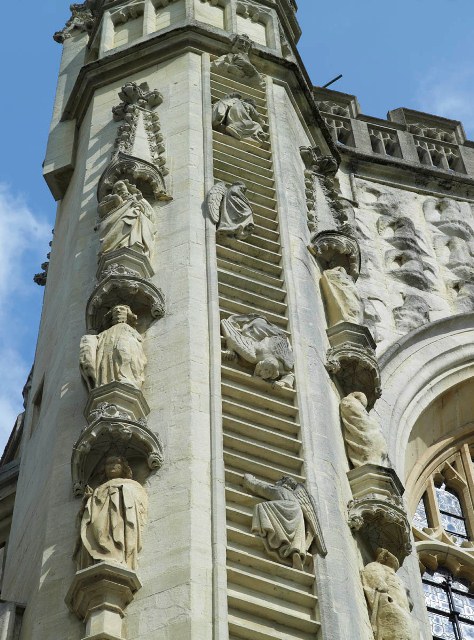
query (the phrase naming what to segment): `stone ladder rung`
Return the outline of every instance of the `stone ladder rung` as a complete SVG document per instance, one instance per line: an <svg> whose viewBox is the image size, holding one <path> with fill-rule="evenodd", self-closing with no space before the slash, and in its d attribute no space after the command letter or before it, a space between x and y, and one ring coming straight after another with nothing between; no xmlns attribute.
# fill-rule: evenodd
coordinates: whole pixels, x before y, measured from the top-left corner
<svg viewBox="0 0 474 640"><path fill-rule="evenodd" d="M284 303L278 302L265 296L256 294L244 289L238 288L236 286L228 285L227 283L219 281L218 286L219 293L226 297L228 299L233 299L241 303L245 304L250 308L257 309L265 314L268 311L278 314L284 315L288 306Z"/></svg>
<svg viewBox="0 0 474 640"><path fill-rule="evenodd" d="M225 466L230 471L245 473L250 473L258 475L273 482L279 480L284 476L290 476L299 482L304 482L304 478L291 469L280 464L270 464L258 457L260 450L253 455L246 453L237 452L233 449L224 446L224 451L223 455Z"/></svg>
<svg viewBox="0 0 474 640"><path fill-rule="evenodd" d="M268 464L278 466L278 468L285 469L285 473L300 474L303 464L303 460L298 457L282 451L274 447L267 444L263 445L250 438L238 437L230 432L224 432L223 437L224 446L227 450L240 455L254 457Z"/></svg>
<svg viewBox="0 0 474 640"><path fill-rule="evenodd" d="M281 257L281 249L279 241L275 242L265 237L263 237L258 233L259 229L257 227L254 233L247 237L244 242L249 245L257 247L275 254Z"/></svg>
<svg viewBox="0 0 474 640"><path fill-rule="evenodd" d="M237 524L251 531L252 516L252 512L240 506L239 508L228 504L226 504L226 512L227 522Z"/></svg>
<svg viewBox="0 0 474 640"><path fill-rule="evenodd" d="M228 247L238 252L242 255L248 255L257 259L279 265L281 261L281 254L255 245L248 241L245 241L221 235L218 235L217 241L220 245Z"/></svg>
<svg viewBox="0 0 474 640"><path fill-rule="evenodd" d="M270 559L268 555L261 555L256 553L252 550L231 541L227 546L227 561L235 566L249 567L257 571L262 575L267 574L275 579L278 578L279 583L287 585L304 593L312 594L314 590L314 584L315 578L312 572L297 570L288 565Z"/></svg>
<svg viewBox="0 0 474 640"><path fill-rule="evenodd" d="M229 433L233 433L252 438L257 441L281 448L286 451L299 456L301 450L302 444L301 440L285 436L273 430L267 429L257 426L245 421L225 417L223 420L223 427Z"/></svg>
<svg viewBox="0 0 474 640"><path fill-rule="evenodd" d="M275 287L260 281L254 275L248 276L224 269L220 268L218 271L219 282L241 289L245 289L250 293L271 299L280 302L284 302L286 298L286 291L279 287Z"/></svg>
<svg viewBox="0 0 474 640"><path fill-rule="evenodd" d="M298 415L298 408L291 402L284 402L272 395L266 393L266 388L271 389L271 383L262 380L263 387L257 388L252 385L252 381L259 378L249 377L243 382L250 382L250 385L240 383L234 380L222 380L222 395L229 398L246 404L247 406L270 412L272 414L285 419L296 420Z"/></svg>
<svg viewBox="0 0 474 640"><path fill-rule="evenodd" d="M277 212L276 207L269 208L256 202L252 202L252 207L254 215L258 215L266 218L272 222L278 224L278 216Z"/></svg>
<svg viewBox="0 0 474 640"><path fill-rule="evenodd" d="M282 268L280 264L271 263L254 256L247 254L243 254L237 248L229 246L228 240L218 236L216 246L216 252L218 259L223 259L233 264L236 268L240 266L253 270L256 273L266 275L281 280L282 272ZM227 241L227 245L222 243Z"/></svg>
<svg viewBox="0 0 474 640"><path fill-rule="evenodd" d="M232 142L234 141L238 142L237 139L221 132L224 139L221 141L217 139L214 140L214 152L216 156L222 155L226 157L231 157L240 160L246 164L246 165L257 166L273 175L273 163L270 155L268 158L248 152Z"/></svg>
<svg viewBox="0 0 474 640"><path fill-rule="evenodd" d="M220 307L221 319L226 318L234 314L243 314L256 313L265 317L270 322L276 325L287 333L288 321L286 317L274 313L268 310L264 310L247 304L244 304L235 299L220 296Z"/></svg>
<svg viewBox="0 0 474 640"><path fill-rule="evenodd" d="M228 639L233 638L237 640L316 640L317 636L313 632L309 634L301 631L293 630L275 623L268 627L262 626L262 620L248 613L244 615L242 611L229 608L229 613L228 618L230 635Z"/></svg>
<svg viewBox="0 0 474 640"><path fill-rule="evenodd" d="M239 92L245 97L251 97L258 101L266 104L266 92L265 88L261 88L249 85L249 84L239 82L237 79L232 79L226 76L224 76L211 69L211 89L215 87L220 88L227 93Z"/></svg>
<svg viewBox="0 0 474 640"><path fill-rule="evenodd" d="M224 168L227 166L231 166L242 172L242 179L244 179L248 176L252 181L256 175L262 183L270 186L274 186L274 176L272 168L265 168L253 162L253 158L249 161L244 160L240 157L233 156L228 153L215 151L214 156L215 166L220 166L221 164Z"/></svg>
<svg viewBox="0 0 474 640"><path fill-rule="evenodd" d="M228 589L228 599L229 607L252 614L264 620L268 620L270 624L276 623L287 627L308 633L316 634L319 631L320 625L315 619L315 611L308 612L304 607L299 607L293 604L283 604L270 596L266 595L265 598L259 597L259 594L249 589L245 589L239 585L233 585L233 587Z"/></svg>
<svg viewBox="0 0 474 640"><path fill-rule="evenodd" d="M263 284L280 290L284 289L284 281L280 278L274 277L260 271L234 261L224 259L217 257L217 266L219 271L222 272L237 274L250 280L255 280ZM235 259L239 258L235 255Z"/></svg>
<svg viewBox="0 0 474 640"><path fill-rule="evenodd" d="M265 594L281 601L295 605L296 610L308 611L311 616L316 611L318 604L318 599L313 593L309 593L280 582L263 575L251 568L244 568L234 563L227 562L227 578L229 583L237 584L242 587L247 587L259 593Z"/></svg>
<svg viewBox="0 0 474 640"><path fill-rule="evenodd" d="M261 215L254 209L253 211L254 221L260 228L265 229L274 233L278 234L279 238L279 226L277 221L271 218Z"/></svg>
<svg viewBox="0 0 474 640"><path fill-rule="evenodd" d="M258 426L267 427L287 434L299 436L300 432L300 425L295 421L278 416L273 413L260 409L249 407L239 401L223 398L222 404L224 415L233 418L242 419L254 423Z"/></svg>
<svg viewBox="0 0 474 640"><path fill-rule="evenodd" d="M297 456L293 456L267 444L261 444L251 438L240 437L235 434L224 431L223 437L225 450L230 454L256 460L261 464L268 465L282 470L282 475L299 475L303 466L303 460Z"/></svg>
<svg viewBox="0 0 474 640"><path fill-rule="evenodd" d="M265 219L259 216L254 214L253 218L255 227L253 234L258 237L276 244L279 246L280 244L280 237L279 230L273 230L264 225L261 225L260 222Z"/></svg>
<svg viewBox="0 0 474 640"><path fill-rule="evenodd" d="M250 390L254 393L259 393L264 394L266 398L273 398L280 404L276 405L280 408L283 403L292 409L283 409L285 413L292 411L297 412L297 408L295 407L296 393L294 389L286 387L281 387L253 375L253 366L249 365L250 369L245 369L239 368L238 361L231 360L222 362L222 376L227 383L231 381L237 385L242 385L242 387Z"/></svg>
<svg viewBox="0 0 474 640"><path fill-rule="evenodd" d="M219 131L213 130L213 138L214 144L218 143L227 145L233 147L237 150L270 162L272 161L272 156L270 147L268 143L260 144L243 140L239 140L233 137Z"/></svg>
<svg viewBox="0 0 474 640"><path fill-rule="evenodd" d="M232 263L237 267L241 264L243 268L248 268L257 272L267 274L275 278L281 279L282 270L281 265L262 260L254 256L245 255L244 258L241 252L229 246L222 244L223 238L217 238L216 251L218 258L222 258Z"/></svg>
<svg viewBox="0 0 474 640"><path fill-rule="evenodd" d="M268 206L273 207L276 205L276 193L274 183L266 184L264 179L260 180L258 174L249 174L243 175L239 168L232 165L221 163L215 163L214 168L214 174L215 178L229 184L233 184L239 182L245 183L247 190L246 196L252 201L252 193L261 198L265 198L267 202L272 203Z"/></svg>

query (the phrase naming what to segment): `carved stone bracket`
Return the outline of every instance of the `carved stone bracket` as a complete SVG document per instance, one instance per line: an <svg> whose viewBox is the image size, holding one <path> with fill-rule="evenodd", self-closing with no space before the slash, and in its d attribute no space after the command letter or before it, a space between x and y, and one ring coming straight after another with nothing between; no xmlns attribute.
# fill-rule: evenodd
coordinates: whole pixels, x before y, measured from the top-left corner
<svg viewBox="0 0 474 640"><path fill-rule="evenodd" d="M83 430L80 437L74 446L71 463L74 495L79 496L83 495L86 486L105 457L111 453L125 457L133 470L133 477L143 483L150 472L161 468L164 461L163 446L159 437L150 431L144 423L106 415L113 412L113 405L106 405L103 409L104 415L96 419Z"/></svg>
<svg viewBox="0 0 474 640"><path fill-rule="evenodd" d="M156 200L169 201L173 198L167 193L164 178L165 172L152 163L120 151L113 158L107 167L99 180L97 196L99 202L101 202L105 196L111 193L115 184L117 181L126 179L138 187L144 196L148 199L156 198Z"/></svg>
<svg viewBox="0 0 474 640"><path fill-rule="evenodd" d="M137 276L127 275L123 276L109 273L97 286L88 301L86 309L86 323L88 331L100 331L104 326L104 317L110 309L117 305L122 304L129 306L138 317L140 329L144 329L155 319L163 317L165 312L165 301L163 293L151 283Z"/></svg>
<svg viewBox="0 0 474 640"><path fill-rule="evenodd" d="M358 243L354 238L339 231L323 231L313 236L309 246L309 250L319 261L323 270L330 269L341 265L346 271L356 281L359 277L361 265L361 255Z"/></svg>
<svg viewBox="0 0 474 640"><path fill-rule="evenodd" d="M348 504L348 522L351 529L360 534L374 553L379 548L385 548L398 558L400 565L411 551L412 547L410 535L410 527L402 499L403 487L398 477L393 469L367 464L350 471L348 476L354 499Z"/></svg>
<svg viewBox="0 0 474 640"><path fill-rule="evenodd" d="M100 281L104 279L108 276L131 276L148 279L155 273L147 256L127 247L103 253L100 259L97 274L97 280Z"/></svg>
<svg viewBox="0 0 474 640"><path fill-rule="evenodd" d="M328 329L327 333L331 346L327 355L326 369L334 376L341 388L344 396L359 390L366 395L368 402L368 410L373 407L374 403L381 395L381 380L379 367L375 354L375 342L370 332L366 327L347 322L342 322Z"/></svg>
<svg viewBox="0 0 474 640"><path fill-rule="evenodd" d="M69 608L79 619L84 621L86 626L86 635L84 640L124 640L122 634L122 621L126 607L133 599L134 595L142 586L136 573L126 567L107 562L101 562L77 572L65 600Z"/></svg>
<svg viewBox="0 0 474 640"><path fill-rule="evenodd" d="M120 382L109 382L109 383L91 390L83 413L90 424L94 423L97 419L108 418L119 420L125 419L139 422L141 424L146 425L146 417L150 411L149 407L141 391L129 384L124 384Z"/></svg>

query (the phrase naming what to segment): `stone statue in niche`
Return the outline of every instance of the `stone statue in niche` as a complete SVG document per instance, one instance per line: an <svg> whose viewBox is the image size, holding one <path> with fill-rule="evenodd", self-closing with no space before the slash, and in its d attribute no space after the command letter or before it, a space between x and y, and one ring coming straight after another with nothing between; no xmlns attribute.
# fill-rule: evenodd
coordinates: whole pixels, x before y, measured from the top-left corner
<svg viewBox="0 0 474 640"><path fill-rule="evenodd" d="M340 401L340 413L344 428L344 437L348 458L354 467L359 467L365 464L371 464L381 466L386 466L388 459L388 453L387 444L383 435L378 421L367 412L367 396L361 392L353 392Z"/></svg>
<svg viewBox="0 0 474 640"><path fill-rule="evenodd" d="M261 481L250 474L245 474L243 483L244 487L256 495L268 501L255 505L252 522L252 532L262 538L266 551L271 557L283 562L291 562L294 569L303 570L306 555L314 540L319 554L326 555L326 549L319 523L312 500L304 485L289 477L283 477L274 484Z"/></svg>
<svg viewBox="0 0 474 640"><path fill-rule="evenodd" d="M375 640L413 640L418 637L412 620L411 611L408 595L403 583L396 573L399 568L399 563L396 557L384 548L377 550L376 561L369 563L361 572L362 581L369 612L369 616L373 631Z"/></svg>
<svg viewBox="0 0 474 640"><path fill-rule="evenodd" d="M245 195L246 187L244 183L238 182L233 184L228 187L222 182L218 182L210 190L207 196L206 202L208 211L212 220L217 226L217 232L228 237L234 237L240 240L245 239L253 233L255 227L253 219L253 212L249 201Z"/></svg>
<svg viewBox="0 0 474 640"><path fill-rule="evenodd" d="M407 333L429 322L430 321L429 316L430 307L423 297L411 294L405 295L402 294L404 299L403 305L393 309L393 314L397 330Z"/></svg>
<svg viewBox="0 0 474 640"><path fill-rule="evenodd" d="M111 325L98 335L86 335L82 337L80 347L80 369L89 391L93 389L112 382L119 382L141 389L144 379L144 371L146 364L146 358L143 348L141 336L134 327L137 318L127 305L115 305L104 318Z"/></svg>
<svg viewBox="0 0 474 640"><path fill-rule="evenodd" d="M87 485L78 519L80 523L80 531L74 555L79 570L101 561L116 562L135 570L137 565L137 557L142 547L142 531L147 519L148 497L142 485L132 479L132 472L126 459L120 456L110 456L105 459L104 470L105 481L94 490Z"/></svg>
<svg viewBox="0 0 474 640"><path fill-rule="evenodd" d="M252 47L252 40L246 35L237 35L234 39L231 52L215 60L212 64L213 71L231 77L253 84L262 85L263 80L256 68L251 62L249 57Z"/></svg>
<svg viewBox="0 0 474 640"><path fill-rule="evenodd" d="M325 301L328 320L328 324L330 327L342 322L349 322L357 324L362 324L364 316L364 311L362 302L355 283L353 279L341 265L324 271L321 278L321 287Z"/></svg>
<svg viewBox="0 0 474 640"><path fill-rule="evenodd" d="M115 250L124 247L131 248L149 257L152 252L155 232L154 223L154 212L152 207L142 195L139 189L126 180L121 180L115 183L111 194L105 196L99 204L98 209L100 220L98 227L100 235L100 254Z"/></svg>
<svg viewBox="0 0 474 640"><path fill-rule="evenodd" d="M232 93L219 100L213 105L212 120L213 129L223 132L239 140L246 140L250 139L259 143L265 142L267 137L262 127L263 121L257 110L255 100L248 98L244 98L238 93Z"/></svg>
<svg viewBox="0 0 474 640"><path fill-rule="evenodd" d="M257 314L240 315L235 314L221 321L222 332L226 343L226 349L223 353L224 359L231 360L239 357L246 362L255 365L254 375L268 381L273 381L275 386L286 388L294 388L294 358L292 348L284 331Z"/></svg>

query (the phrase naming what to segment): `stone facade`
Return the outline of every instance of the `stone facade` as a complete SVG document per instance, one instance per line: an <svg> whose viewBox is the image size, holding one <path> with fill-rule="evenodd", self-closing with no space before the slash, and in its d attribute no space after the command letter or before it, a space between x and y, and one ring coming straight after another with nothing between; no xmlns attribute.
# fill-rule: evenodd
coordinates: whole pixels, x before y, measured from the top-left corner
<svg viewBox="0 0 474 640"><path fill-rule="evenodd" d="M71 7L71 19L54 37L64 48L44 170L45 179L59 204L51 253L40 280L47 287L34 367L24 391L25 412L19 416L0 464L3 564L0 636L6 640L151 640L155 638L205 640L399 640L472 637L471 588L474 583L473 363L474 149L459 122L405 109L390 112L387 121L363 116L356 97L312 86L295 50L300 33L294 0L89 0ZM456 601L456 612L437 605Z"/></svg>

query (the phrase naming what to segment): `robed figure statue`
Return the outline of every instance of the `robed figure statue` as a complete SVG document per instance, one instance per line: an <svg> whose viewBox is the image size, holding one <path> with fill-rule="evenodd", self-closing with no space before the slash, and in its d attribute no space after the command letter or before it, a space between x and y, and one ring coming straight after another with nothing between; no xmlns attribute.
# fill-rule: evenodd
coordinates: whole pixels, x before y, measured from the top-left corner
<svg viewBox="0 0 474 640"><path fill-rule="evenodd" d="M146 522L148 505L148 496L142 485L132 479L132 472L126 459L120 456L110 456L105 459L104 472L106 480L93 491L89 485L86 489L81 510L79 514L80 532L74 555L79 570L101 561L115 562L135 570L137 565L137 557L142 547L142 531Z"/></svg>
<svg viewBox="0 0 474 640"><path fill-rule="evenodd" d="M223 132L239 140L245 140L249 139L261 143L266 140L266 136L262 127L263 121L257 110L255 101L249 98L243 98L239 93L232 93L219 100L213 105L212 118L212 123L213 129Z"/></svg>

